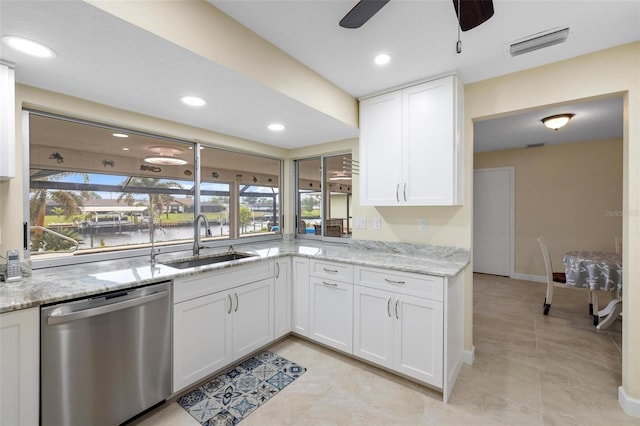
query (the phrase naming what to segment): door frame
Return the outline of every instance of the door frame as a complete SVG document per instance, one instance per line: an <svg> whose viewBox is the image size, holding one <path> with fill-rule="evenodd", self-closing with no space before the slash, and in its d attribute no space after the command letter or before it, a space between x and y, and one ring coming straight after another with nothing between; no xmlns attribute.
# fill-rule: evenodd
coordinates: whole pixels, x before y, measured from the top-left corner
<svg viewBox="0 0 640 426"><path fill-rule="evenodd" d="M484 173L489 172L506 171L509 175L509 184L510 188L509 195L509 230L510 234L509 239L509 278L514 278L515 272L515 166L506 166L504 167L494 167L473 169L474 178L475 180L475 173L480 172ZM472 248L472 255L473 253L473 246Z"/></svg>

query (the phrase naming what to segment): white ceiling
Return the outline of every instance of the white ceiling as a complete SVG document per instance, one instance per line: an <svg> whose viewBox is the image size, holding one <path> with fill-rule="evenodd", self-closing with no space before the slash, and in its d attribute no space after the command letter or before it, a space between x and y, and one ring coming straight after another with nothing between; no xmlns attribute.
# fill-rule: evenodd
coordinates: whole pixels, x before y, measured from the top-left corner
<svg viewBox="0 0 640 426"><path fill-rule="evenodd" d="M457 70L465 84L638 40L640 36L640 0L559 1L513 0L494 0L495 15L485 24L462 34L462 54L455 54L457 31L452 1L446 0L416 1L393 0L359 30L348 30L338 27L337 22L357 1L327 1L209 1L211 3L352 95L358 97L411 81L446 72ZM291 148L356 137L358 130L320 112L100 10L79 0L60 1L0 0L0 35L20 35L42 42L57 51L59 57L48 62L28 58L1 45L0 58L15 64L17 82L165 119L286 148ZM505 45L532 34L567 25L573 26L567 43L514 58L505 55ZM546 139L540 135L527 135L527 129L540 127L537 115L533 118L538 127L520 117L520 124L513 124L505 117L488 133L490 141L506 139L499 129L515 132L518 146L524 141ZM210 102L205 108L194 110L178 104L177 99L185 93L198 93ZM621 133L621 114L609 122L595 120L612 114L595 111L588 122L601 130L610 127ZM392 62L386 68L376 68L372 62L373 55L383 51L392 55ZM287 131L280 133L267 132L266 125L275 120L287 123ZM475 138L476 147L486 150L482 133ZM576 115L572 127L585 122ZM569 131L555 134L556 140Z"/></svg>

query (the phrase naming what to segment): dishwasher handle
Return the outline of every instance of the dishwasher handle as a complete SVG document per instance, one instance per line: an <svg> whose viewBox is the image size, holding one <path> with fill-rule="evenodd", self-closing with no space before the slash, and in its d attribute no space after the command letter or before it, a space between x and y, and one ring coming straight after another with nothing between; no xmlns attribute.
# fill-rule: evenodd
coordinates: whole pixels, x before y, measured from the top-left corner
<svg viewBox="0 0 640 426"><path fill-rule="evenodd" d="M168 291L164 290L159 292L125 301L88 309L66 313L55 313L55 312L48 316L47 321L47 325L55 325L92 317L144 304L161 299L168 296Z"/></svg>

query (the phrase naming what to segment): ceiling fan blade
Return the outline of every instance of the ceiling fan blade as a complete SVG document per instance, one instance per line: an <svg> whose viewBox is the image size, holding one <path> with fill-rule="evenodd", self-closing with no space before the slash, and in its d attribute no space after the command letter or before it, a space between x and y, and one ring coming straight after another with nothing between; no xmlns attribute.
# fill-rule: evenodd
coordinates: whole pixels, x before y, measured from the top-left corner
<svg viewBox="0 0 640 426"><path fill-rule="evenodd" d="M379 11L390 0L361 0L340 20L339 25L344 28L354 29L360 27Z"/></svg>
<svg viewBox="0 0 640 426"><path fill-rule="evenodd" d="M493 16L494 12L494 9L492 0L459 0L461 12L459 16L458 13L458 0L453 0L455 10L459 18L461 31L467 31L476 27L483 23Z"/></svg>

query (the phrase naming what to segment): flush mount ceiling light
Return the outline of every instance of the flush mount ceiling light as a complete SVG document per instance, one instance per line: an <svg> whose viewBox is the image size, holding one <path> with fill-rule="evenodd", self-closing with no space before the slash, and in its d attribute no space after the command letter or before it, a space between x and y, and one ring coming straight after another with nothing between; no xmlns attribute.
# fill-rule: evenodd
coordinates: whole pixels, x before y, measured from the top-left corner
<svg viewBox="0 0 640 426"><path fill-rule="evenodd" d="M191 106L198 107L206 105L206 101L203 99L198 97L192 96L184 96L180 98L180 101L185 104Z"/></svg>
<svg viewBox="0 0 640 426"><path fill-rule="evenodd" d="M390 61L390 56L387 54L379 54L374 58L374 62L378 65L385 65L389 63Z"/></svg>
<svg viewBox="0 0 640 426"><path fill-rule="evenodd" d="M129 136L125 134L121 133L113 133L112 136L119 138L128 138Z"/></svg>
<svg viewBox="0 0 640 426"><path fill-rule="evenodd" d="M156 146L158 147L151 147L150 150L156 154L145 157L144 161L151 164L160 165L183 165L187 164L187 161L180 158L173 156L182 152L182 151L176 148L168 147Z"/></svg>
<svg viewBox="0 0 640 426"><path fill-rule="evenodd" d="M273 123L268 125L268 129L272 131L281 131L285 129L285 127L283 124L277 123Z"/></svg>
<svg viewBox="0 0 640 426"><path fill-rule="evenodd" d="M565 42L568 38L571 31L570 27L552 31L542 35L535 35L531 36L526 39L510 44L509 49L510 55L513 57L558 44Z"/></svg>
<svg viewBox="0 0 640 426"><path fill-rule="evenodd" d="M575 114L561 114L557 115L546 117L541 120L544 125L549 128L556 131L560 128L566 125L569 121Z"/></svg>
<svg viewBox="0 0 640 426"><path fill-rule="evenodd" d="M14 49L29 55L41 58L53 58L58 55L51 49L37 42L17 36L5 36L1 39L6 45Z"/></svg>

